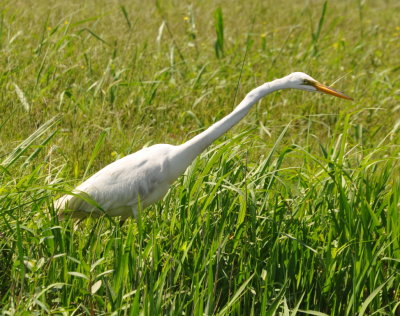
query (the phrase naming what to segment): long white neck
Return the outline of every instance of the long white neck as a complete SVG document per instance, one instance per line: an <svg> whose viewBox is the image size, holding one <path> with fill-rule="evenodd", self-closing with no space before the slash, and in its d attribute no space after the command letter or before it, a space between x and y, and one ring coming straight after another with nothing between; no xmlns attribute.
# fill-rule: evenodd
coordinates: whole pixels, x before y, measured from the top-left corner
<svg viewBox="0 0 400 316"><path fill-rule="evenodd" d="M248 113L252 106L265 96L277 90L284 88L282 79L278 79L271 82L265 83L249 92L237 107L228 115L214 124L204 131L186 142L177 147L177 156L179 156L180 165L179 169L185 170L195 158L217 139L229 130L235 125Z"/></svg>

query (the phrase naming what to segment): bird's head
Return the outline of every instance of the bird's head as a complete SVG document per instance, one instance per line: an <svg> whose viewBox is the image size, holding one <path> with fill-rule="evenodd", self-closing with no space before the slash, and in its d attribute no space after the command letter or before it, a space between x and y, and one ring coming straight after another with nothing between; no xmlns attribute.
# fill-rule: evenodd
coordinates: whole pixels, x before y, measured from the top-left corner
<svg viewBox="0 0 400 316"><path fill-rule="evenodd" d="M290 88L308 91L315 92L321 92L327 94L333 95L337 97L349 100L353 100L352 98L344 94L318 82L318 81L314 79L310 76L304 73L300 72L295 72L283 78L285 81L285 87Z"/></svg>

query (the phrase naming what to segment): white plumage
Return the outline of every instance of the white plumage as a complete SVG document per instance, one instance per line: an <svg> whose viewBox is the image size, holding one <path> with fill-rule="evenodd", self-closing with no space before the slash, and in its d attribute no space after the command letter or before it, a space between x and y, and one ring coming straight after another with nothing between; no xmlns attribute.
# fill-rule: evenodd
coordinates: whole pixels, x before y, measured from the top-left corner
<svg viewBox="0 0 400 316"><path fill-rule="evenodd" d="M213 142L240 121L248 112L252 106L264 96L276 90L291 88L308 91L319 91L347 99L352 99L345 95L319 83L308 75L297 71L285 77L262 85L248 93L241 103L228 115L201 133L182 145L176 146L165 144L158 144L141 150L116 161L106 166L81 184L73 191L74 195L66 195L55 201L55 208L59 210L61 215L70 214L74 217L82 218L89 215L96 216L100 215L104 212L110 216L121 216L122 221L128 217L137 215L138 206L144 209L151 204L163 198L172 183L183 173L193 160Z"/></svg>
<svg viewBox="0 0 400 316"><path fill-rule="evenodd" d="M121 216L125 218L129 216L136 215L140 195L140 204L143 209L152 203L161 199L167 192L171 183L175 180L170 171L170 156L176 147L171 145L163 144L158 144L141 150L116 161L108 165L99 171L80 185L73 191L79 194L83 192L87 194L89 199L93 199L109 216ZM75 211L71 214L76 217L84 217L92 213L92 215L97 215L102 213L97 206L87 202L76 196L66 195L56 201L56 209L69 209Z"/></svg>

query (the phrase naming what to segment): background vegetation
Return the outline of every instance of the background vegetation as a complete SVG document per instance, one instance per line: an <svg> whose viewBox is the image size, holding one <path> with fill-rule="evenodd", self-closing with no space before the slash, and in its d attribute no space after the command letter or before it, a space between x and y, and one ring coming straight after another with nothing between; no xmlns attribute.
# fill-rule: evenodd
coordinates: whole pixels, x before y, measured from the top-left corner
<svg viewBox="0 0 400 316"><path fill-rule="evenodd" d="M272 315L276 314L353 315L374 314L399 315L400 287L400 182L398 178L399 141L400 5L399 1L197 1L4 1L0 8L0 310L7 315L49 314L180 315ZM331 84L355 98L353 103L326 96L297 91L277 92L256 105L243 122L201 156L175 184L162 202L143 211L137 220L129 221L121 228L108 218L90 219L77 225L70 221L58 221L52 201L110 162L153 143L181 143L228 113L251 88L294 71L305 71L323 83Z"/></svg>

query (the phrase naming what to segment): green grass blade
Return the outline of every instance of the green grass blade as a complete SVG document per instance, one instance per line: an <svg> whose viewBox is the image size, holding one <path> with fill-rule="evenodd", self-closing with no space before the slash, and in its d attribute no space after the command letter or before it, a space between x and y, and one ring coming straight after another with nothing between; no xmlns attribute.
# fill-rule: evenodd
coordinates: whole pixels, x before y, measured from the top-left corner
<svg viewBox="0 0 400 316"><path fill-rule="evenodd" d="M87 174L92 166L102 147L103 146L107 135L107 131L105 130L103 130L100 134L93 150L91 156L84 173L83 178L84 179L85 179Z"/></svg>

